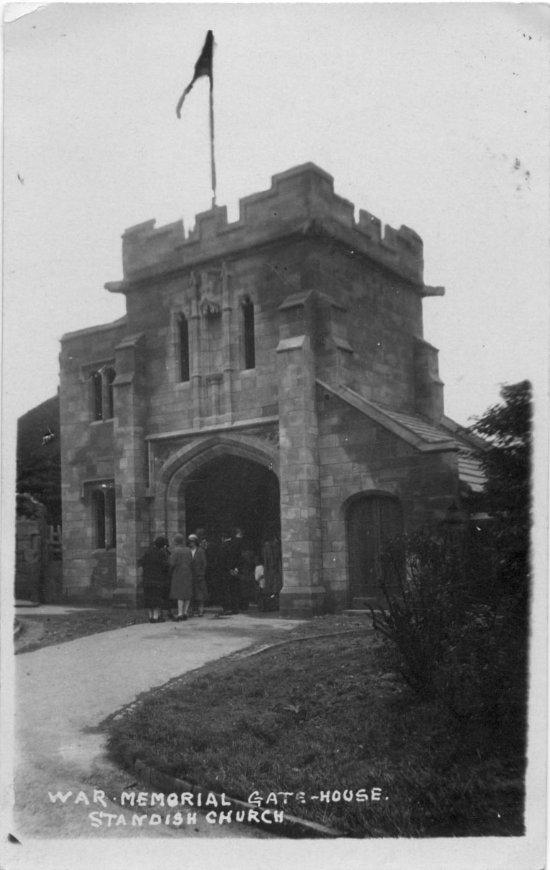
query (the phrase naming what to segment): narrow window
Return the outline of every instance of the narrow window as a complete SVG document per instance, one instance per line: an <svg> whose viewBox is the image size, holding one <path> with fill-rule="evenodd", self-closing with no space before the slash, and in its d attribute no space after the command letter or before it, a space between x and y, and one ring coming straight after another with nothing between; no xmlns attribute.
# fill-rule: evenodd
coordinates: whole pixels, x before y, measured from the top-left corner
<svg viewBox="0 0 550 870"><path fill-rule="evenodd" d="M93 415L95 420L103 420L103 386L102 375L100 371L95 371L92 376Z"/></svg>
<svg viewBox="0 0 550 870"><path fill-rule="evenodd" d="M116 547L116 511L115 490L111 487L105 491L105 538L106 548L112 549Z"/></svg>
<svg viewBox="0 0 550 870"><path fill-rule="evenodd" d="M178 320L178 335L179 357L179 375L180 381L184 382L189 381L190 376L189 353L189 337L188 322L185 316L181 314Z"/></svg>
<svg viewBox="0 0 550 870"><path fill-rule="evenodd" d="M114 396L113 383L117 374L113 368L110 367L105 369L104 373L105 395L105 410L104 419L111 419L114 415Z"/></svg>
<svg viewBox="0 0 550 870"><path fill-rule="evenodd" d="M91 494L93 533L93 543L94 549L112 549L116 547L116 503L114 486L112 482L96 485Z"/></svg>
<svg viewBox="0 0 550 870"><path fill-rule="evenodd" d="M94 549L105 549L105 495L103 489L93 490L92 497L92 508L94 531Z"/></svg>
<svg viewBox="0 0 550 870"><path fill-rule="evenodd" d="M255 368L255 347L254 324L254 305L248 296L242 303L243 321L244 366L245 369L251 369Z"/></svg>

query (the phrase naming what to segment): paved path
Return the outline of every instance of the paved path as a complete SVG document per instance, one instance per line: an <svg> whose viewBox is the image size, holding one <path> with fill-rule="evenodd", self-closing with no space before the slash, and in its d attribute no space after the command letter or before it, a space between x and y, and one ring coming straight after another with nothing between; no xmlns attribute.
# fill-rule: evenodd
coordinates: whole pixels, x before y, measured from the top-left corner
<svg viewBox="0 0 550 870"><path fill-rule="evenodd" d="M216 659L272 637L274 632L286 633L297 625L298 621L242 615L223 619L207 616L182 623L142 624L100 633L16 656L16 735L17 749L15 835L23 842L29 837L131 836L180 837L184 834L215 836L265 836L262 832L240 826L213 826L199 816L196 825L186 828L139 828L124 826L92 829L89 814L94 809L121 814L121 807L108 799L106 809L100 804L87 806L84 800L73 803L80 790L92 801L94 787L116 797L134 778L111 764L105 754L105 734L86 730L96 727L109 715L132 701L141 693ZM73 796L63 805L51 802L47 793L59 791L73 791ZM125 818L130 819L131 812L125 811Z"/></svg>
<svg viewBox="0 0 550 870"><path fill-rule="evenodd" d="M15 616L42 616L65 615L75 613L96 610L92 607L79 607L67 605L36 604L32 602L22 602L18 601L15 605Z"/></svg>

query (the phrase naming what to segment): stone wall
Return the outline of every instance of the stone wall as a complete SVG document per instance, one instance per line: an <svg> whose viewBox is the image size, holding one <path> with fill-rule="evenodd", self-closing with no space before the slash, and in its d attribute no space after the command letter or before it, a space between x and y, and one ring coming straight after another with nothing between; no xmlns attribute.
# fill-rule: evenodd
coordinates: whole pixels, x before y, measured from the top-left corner
<svg viewBox="0 0 550 870"><path fill-rule="evenodd" d="M98 421L94 420L92 391L90 373L109 363L114 363L116 345L125 330L125 319L112 324L69 334L63 337L60 358L60 421L62 466L63 546L64 587L68 596L73 599L90 596L94 587L92 577L97 576L104 551L94 550L91 507L89 491L94 480L113 479L115 472L113 419ZM102 574L102 589L116 586L114 565L109 575Z"/></svg>
<svg viewBox="0 0 550 870"><path fill-rule="evenodd" d="M459 501L457 464L458 456L454 449L440 452L421 452L381 426L369 420L365 416L342 400L318 387L316 396L319 426L318 447L319 451L323 552L323 582L333 593L340 604L348 604L348 556L346 543L346 510L349 499L360 493L386 493L397 497L402 505L406 532L444 519L448 508Z"/></svg>
<svg viewBox="0 0 550 870"><path fill-rule="evenodd" d="M346 367L345 382L367 398L400 411L414 412L416 408L416 387L414 358L417 341L422 338L422 299L416 286L378 264L344 248L321 241L312 241L303 255L301 280L304 286L321 294L337 303L341 310L335 319L339 327L334 333L349 346L349 357ZM328 377L332 380L335 367L331 358ZM323 350L320 350L318 365L322 363Z"/></svg>
<svg viewBox="0 0 550 870"><path fill-rule="evenodd" d="M147 427L150 433L178 431L196 426L251 419L277 412L276 355L281 305L294 293L314 290L339 303L335 336L344 343L347 360L341 377L365 397L402 411L415 411L416 395L415 343L422 334L421 299L408 282L349 258L339 250L330 254L315 240L305 239L276 248L239 257L227 264L226 289L222 289L222 263L211 263L211 271L218 274L216 293L221 309L218 317L206 318L198 311L197 289L189 273L132 290L127 297L129 332L144 333L144 362L148 393ZM246 371L243 364L242 299L251 299L255 312L256 366ZM190 335L191 375L189 381L181 382L178 370L177 316L183 313L187 318ZM335 369L330 347L316 347L320 367L326 350L329 369ZM288 333L300 334L301 324L287 324Z"/></svg>

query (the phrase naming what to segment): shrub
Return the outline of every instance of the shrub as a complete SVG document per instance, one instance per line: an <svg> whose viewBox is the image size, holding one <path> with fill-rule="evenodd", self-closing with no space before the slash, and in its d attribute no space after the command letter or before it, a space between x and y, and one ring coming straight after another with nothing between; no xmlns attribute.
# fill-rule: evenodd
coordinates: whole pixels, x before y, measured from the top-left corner
<svg viewBox="0 0 550 870"><path fill-rule="evenodd" d="M383 601L381 609L372 612L374 627L388 639L397 657L397 665L404 679L424 699L438 698L463 723L504 737L515 728L519 737L525 711L526 661L527 635L514 598L502 598L493 581L495 555L488 537L478 545L470 545L470 534L452 535L440 530L424 530L413 535L392 541L383 553L381 585ZM510 727L503 730L504 720Z"/></svg>
<svg viewBox="0 0 550 870"><path fill-rule="evenodd" d="M494 535L497 543L498 563L498 581L505 593L522 596L526 616L529 588L529 535L531 515L531 492L530 479L532 452L532 387L527 380L515 384L503 386L501 390L502 402L488 409L471 427L471 431L485 440L485 448L478 453L486 478L483 496L487 510L493 519Z"/></svg>

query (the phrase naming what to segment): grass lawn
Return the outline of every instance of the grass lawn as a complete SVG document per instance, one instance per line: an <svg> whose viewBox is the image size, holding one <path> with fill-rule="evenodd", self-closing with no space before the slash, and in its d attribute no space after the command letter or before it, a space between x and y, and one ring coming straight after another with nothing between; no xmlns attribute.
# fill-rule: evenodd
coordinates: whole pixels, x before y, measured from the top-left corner
<svg viewBox="0 0 550 870"><path fill-rule="evenodd" d="M337 828L350 837L522 835L524 757L520 748L499 741L500 723L494 723L493 734L482 734L457 722L435 703L420 702L389 669L383 648L373 635L364 634L321 640L307 640L265 652L237 664L223 661L193 677L153 693L121 719L110 723L110 750L122 765L130 753L159 770L245 800L255 790L265 797L271 792L305 792L304 803L290 797L287 811ZM355 793L352 801L315 799L322 791L337 792ZM364 789L370 799L372 789L380 789L380 800L356 801L357 790Z"/></svg>
<svg viewBox="0 0 550 870"><path fill-rule="evenodd" d="M18 611L15 616L23 628L15 640L15 653L20 654L102 632L147 623L148 619L148 611L143 609L139 610L99 606L55 615L46 613L34 614L31 608ZM312 619L302 623L292 632L293 636L316 633L327 633L355 629L364 624L364 620L333 616L326 616ZM287 632L282 633L274 630L273 640L288 636ZM251 610L251 616L262 616L256 612ZM266 618L270 618L274 614L265 614ZM212 615L207 610L207 616Z"/></svg>
<svg viewBox="0 0 550 870"><path fill-rule="evenodd" d="M33 615L31 611L17 612L17 618L22 626L22 630L15 643L15 653L30 652L43 647L61 643L97 633L146 622L148 618L148 611L130 611L126 609L104 608L96 608L55 615Z"/></svg>

